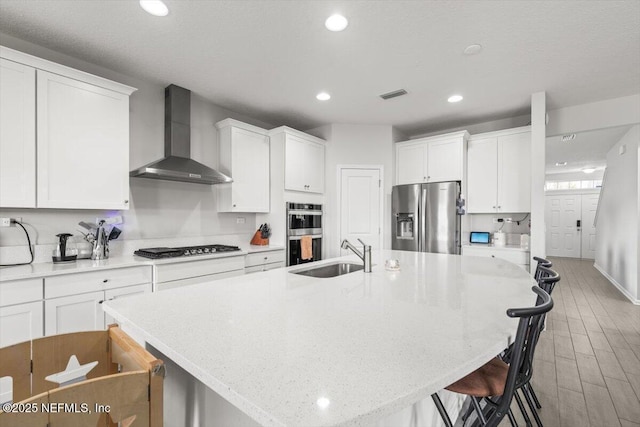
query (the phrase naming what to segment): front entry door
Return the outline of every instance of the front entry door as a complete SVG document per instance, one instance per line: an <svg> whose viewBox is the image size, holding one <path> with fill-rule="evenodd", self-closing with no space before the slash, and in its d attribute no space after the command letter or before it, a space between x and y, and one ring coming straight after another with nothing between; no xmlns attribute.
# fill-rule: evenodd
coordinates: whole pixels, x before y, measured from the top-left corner
<svg viewBox="0 0 640 427"><path fill-rule="evenodd" d="M586 194L582 196L582 246L581 244L582 250L581 258L595 259L596 241L596 229L594 225L595 216L597 209L599 198L599 194Z"/></svg>
<svg viewBox="0 0 640 427"><path fill-rule="evenodd" d="M371 168L341 167L340 172L340 220L339 245L343 239L347 239L357 247L361 246L357 239L359 238L374 249L381 249L382 245L381 222L381 171L377 168ZM344 256L347 252L341 252Z"/></svg>
<svg viewBox="0 0 640 427"><path fill-rule="evenodd" d="M547 233L546 237L547 247L546 251L548 256L581 258L581 246L580 223L582 214L581 207L581 195L546 195L546 202L545 211Z"/></svg>

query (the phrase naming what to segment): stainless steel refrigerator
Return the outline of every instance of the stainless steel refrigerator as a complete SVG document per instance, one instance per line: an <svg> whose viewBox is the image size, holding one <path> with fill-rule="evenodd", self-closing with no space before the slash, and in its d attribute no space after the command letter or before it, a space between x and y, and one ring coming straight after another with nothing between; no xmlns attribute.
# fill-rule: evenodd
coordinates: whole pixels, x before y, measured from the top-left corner
<svg viewBox="0 0 640 427"><path fill-rule="evenodd" d="M451 254L460 254L461 246L461 220L458 207L460 203L460 182L455 181L436 183L399 185L392 188L392 249L399 250Z"/></svg>

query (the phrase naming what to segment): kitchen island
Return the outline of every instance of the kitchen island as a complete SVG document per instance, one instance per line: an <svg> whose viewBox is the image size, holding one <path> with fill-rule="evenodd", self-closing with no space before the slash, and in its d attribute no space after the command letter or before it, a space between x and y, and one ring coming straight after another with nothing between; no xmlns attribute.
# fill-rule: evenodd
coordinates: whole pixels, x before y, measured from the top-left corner
<svg viewBox="0 0 640 427"><path fill-rule="evenodd" d="M315 278L292 273L311 266L297 266L107 302L104 310L116 319L127 332L160 352L178 366L259 424L281 426L371 425L426 398L482 365L508 346L515 336L517 320L506 317L507 308L534 305L536 296L530 289L536 283L524 270L504 260L472 257L383 250L373 252L373 273L358 271L332 278ZM387 259L399 259L400 271L387 271L384 266ZM342 261L361 262L354 256L318 262L314 266Z"/></svg>

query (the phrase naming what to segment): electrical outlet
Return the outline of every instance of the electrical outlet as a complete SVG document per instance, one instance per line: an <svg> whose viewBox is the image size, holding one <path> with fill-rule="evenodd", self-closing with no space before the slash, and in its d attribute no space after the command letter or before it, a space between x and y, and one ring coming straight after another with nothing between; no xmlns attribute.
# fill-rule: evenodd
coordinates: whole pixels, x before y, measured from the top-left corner
<svg viewBox="0 0 640 427"><path fill-rule="evenodd" d="M20 217L16 217L14 218L0 218L0 227L9 227L14 226L16 225L11 222L13 221L22 222L22 218Z"/></svg>
<svg viewBox="0 0 640 427"><path fill-rule="evenodd" d="M511 223L513 222L512 218L504 218L504 222Z"/></svg>
<svg viewBox="0 0 640 427"><path fill-rule="evenodd" d="M245 218L243 217L237 217L236 219L236 223L239 224L244 224L245 222Z"/></svg>

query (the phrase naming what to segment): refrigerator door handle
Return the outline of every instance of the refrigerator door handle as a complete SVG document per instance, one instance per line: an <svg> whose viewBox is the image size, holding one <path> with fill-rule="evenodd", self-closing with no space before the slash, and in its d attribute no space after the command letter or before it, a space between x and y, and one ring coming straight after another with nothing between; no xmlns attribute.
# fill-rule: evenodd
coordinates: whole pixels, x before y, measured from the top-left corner
<svg viewBox="0 0 640 427"><path fill-rule="evenodd" d="M427 193L427 188L424 186L421 187L419 202L419 218L420 223L419 238L419 246L418 250L421 252L425 252L427 248L426 236L427 232L427 217L426 213Z"/></svg>

